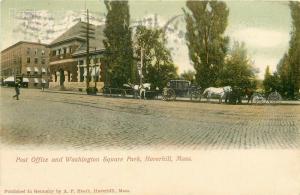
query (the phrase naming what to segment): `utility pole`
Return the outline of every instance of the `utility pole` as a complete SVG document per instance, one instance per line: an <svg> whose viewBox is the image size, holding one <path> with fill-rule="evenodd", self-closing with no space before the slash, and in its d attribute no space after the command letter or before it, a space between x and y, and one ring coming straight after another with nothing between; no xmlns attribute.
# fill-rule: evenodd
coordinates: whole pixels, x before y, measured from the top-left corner
<svg viewBox="0 0 300 195"><path fill-rule="evenodd" d="M89 89L90 75L89 66L90 62L89 55L89 13L87 8L87 20L86 35L86 61L87 74L86 79L86 87L87 91Z"/></svg>
<svg viewBox="0 0 300 195"><path fill-rule="evenodd" d="M142 80L143 78L143 71L142 73L143 67L143 52L144 50L142 46L141 48L141 52L140 50L141 54L141 60L140 64L141 62L139 69L140 82L140 86L142 86L143 82Z"/></svg>
<svg viewBox="0 0 300 195"><path fill-rule="evenodd" d="M87 16L86 27L83 27L83 31L80 32L85 33L86 45L86 67L87 71L86 80L86 89L88 92L90 85L89 87L90 81L90 61L89 44L89 39L92 38L92 39L96 37L92 36L91 35L91 34L95 34L95 29L91 28L91 25L89 23L89 12L87 8Z"/></svg>

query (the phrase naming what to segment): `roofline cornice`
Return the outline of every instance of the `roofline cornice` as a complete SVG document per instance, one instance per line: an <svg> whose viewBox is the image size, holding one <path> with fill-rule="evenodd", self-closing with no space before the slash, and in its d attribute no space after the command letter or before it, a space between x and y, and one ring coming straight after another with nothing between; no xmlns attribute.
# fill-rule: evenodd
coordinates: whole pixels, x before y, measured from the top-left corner
<svg viewBox="0 0 300 195"><path fill-rule="evenodd" d="M33 44L40 45L47 47L49 46L49 44L34 42L24 41L20 41L8 47L1 51L1 53L6 51L21 44L27 44L25 43L29 44Z"/></svg>

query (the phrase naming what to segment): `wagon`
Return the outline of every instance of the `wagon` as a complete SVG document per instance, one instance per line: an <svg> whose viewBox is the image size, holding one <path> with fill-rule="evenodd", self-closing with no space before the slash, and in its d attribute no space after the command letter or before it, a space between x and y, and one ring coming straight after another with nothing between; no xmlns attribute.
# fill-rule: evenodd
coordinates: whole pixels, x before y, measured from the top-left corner
<svg viewBox="0 0 300 195"><path fill-rule="evenodd" d="M263 104L268 103L273 104L280 103L282 99L281 95L276 91L273 91L275 92L271 92L268 96L266 95L261 94L263 93L254 93L252 97L252 102L256 104Z"/></svg>
<svg viewBox="0 0 300 195"><path fill-rule="evenodd" d="M281 95L276 91L272 92L271 92L268 97L268 102L272 104L280 103L282 99Z"/></svg>
<svg viewBox="0 0 300 195"><path fill-rule="evenodd" d="M167 85L163 90L162 94L162 98L164 101L175 100L176 100L177 97L189 97L191 101L193 99L197 99L201 100L201 89L199 86L193 85L192 85L190 81L184 80L170 80L167 84Z"/></svg>
<svg viewBox="0 0 300 195"><path fill-rule="evenodd" d="M252 102L252 103L257 104L263 104L267 102L267 101L265 97L262 93L255 92L252 96L251 98Z"/></svg>

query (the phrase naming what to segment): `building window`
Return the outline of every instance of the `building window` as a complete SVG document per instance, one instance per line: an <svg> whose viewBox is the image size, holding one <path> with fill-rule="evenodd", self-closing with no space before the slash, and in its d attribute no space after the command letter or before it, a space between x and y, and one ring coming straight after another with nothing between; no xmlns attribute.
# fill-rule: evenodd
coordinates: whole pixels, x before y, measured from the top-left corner
<svg viewBox="0 0 300 195"><path fill-rule="evenodd" d="M41 61L42 64L45 64L45 60L44 57Z"/></svg>
<svg viewBox="0 0 300 195"><path fill-rule="evenodd" d="M38 58L35 58L34 61L36 65L38 62Z"/></svg>
<svg viewBox="0 0 300 195"><path fill-rule="evenodd" d="M43 50L42 49L41 53L44 57L45 54L45 51Z"/></svg>
<svg viewBox="0 0 300 195"><path fill-rule="evenodd" d="M67 52L67 48L63 48L63 54L66 54Z"/></svg>
<svg viewBox="0 0 300 195"><path fill-rule="evenodd" d="M72 47L68 47L70 48L70 53L72 53Z"/></svg>
<svg viewBox="0 0 300 195"><path fill-rule="evenodd" d="M52 56L55 56L56 55L56 51L54 49L52 52Z"/></svg>
<svg viewBox="0 0 300 195"><path fill-rule="evenodd" d="M27 48L27 55L30 55L30 48Z"/></svg>
<svg viewBox="0 0 300 195"><path fill-rule="evenodd" d="M35 55L39 54L38 53L38 49L35 49Z"/></svg>
<svg viewBox="0 0 300 195"><path fill-rule="evenodd" d="M61 49L58 49L58 53L60 56L61 52Z"/></svg>
<svg viewBox="0 0 300 195"><path fill-rule="evenodd" d="M27 57L27 63L30 63L30 57Z"/></svg>
<svg viewBox="0 0 300 195"><path fill-rule="evenodd" d="M80 60L79 63L79 65L83 65L84 64L84 60Z"/></svg>

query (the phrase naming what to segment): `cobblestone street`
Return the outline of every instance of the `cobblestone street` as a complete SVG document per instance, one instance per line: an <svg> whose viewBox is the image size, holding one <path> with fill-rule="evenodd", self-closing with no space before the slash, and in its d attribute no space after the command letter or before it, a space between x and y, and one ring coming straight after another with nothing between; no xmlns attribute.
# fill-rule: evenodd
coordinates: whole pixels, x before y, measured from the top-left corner
<svg viewBox="0 0 300 195"><path fill-rule="evenodd" d="M159 100L144 100L113 98L98 96L89 96L81 94L73 94L42 92L38 90L28 89L21 89L20 101L13 100L14 88L1 88L1 142L10 145L27 145L53 147L92 148L119 148L130 149L143 147L148 148L154 147L159 148L210 149L248 149L252 148L275 149L295 149L300 147L300 105L232 105L190 102L166 102Z"/></svg>

